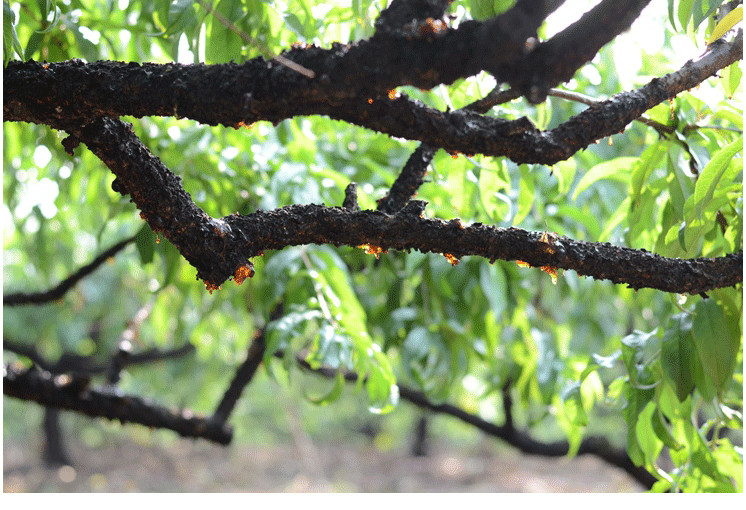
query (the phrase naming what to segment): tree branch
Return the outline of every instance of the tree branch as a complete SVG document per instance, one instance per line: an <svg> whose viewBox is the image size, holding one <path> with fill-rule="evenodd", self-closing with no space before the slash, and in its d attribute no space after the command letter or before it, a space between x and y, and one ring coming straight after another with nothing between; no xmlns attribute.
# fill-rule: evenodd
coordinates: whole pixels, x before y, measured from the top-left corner
<svg viewBox="0 0 746 510"><path fill-rule="evenodd" d="M415 194L424 181L428 166L438 149L423 143L417 147L408 160L386 196L378 200L378 210L382 212L392 214L402 209ZM520 97L514 89L501 92L497 86L485 97L466 106L461 110L484 114L495 106Z"/></svg>
<svg viewBox="0 0 746 510"><path fill-rule="evenodd" d="M370 211L353 212L337 207L331 208L315 205L295 205L268 212L261 211L245 216L229 216L223 219L236 235L229 241L227 250L254 256L267 249L280 249L288 245L325 244L355 246L366 245L405 251L415 249L424 253L430 252L446 254L456 259L469 255L476 255L491 260L521 260L534 267L571 269L582 275L627 284L633 288L653 288L669 292L698 294L715 288L731 286L742 282L742 252L719 258L704 258L687 260L666 258L645 251L614 246L608 243L591 243L511 228L499 228L478 224L463 226L457 218L448 222L402 213L391 215Z"/></svg>
<svg viewBox="0 0 746 510"><path fill-rule="evenodd" d="M232 438L232 429L227 425L208 418L201 417L188 410L171 410L142 398L113 391L103 391L88 387L89 378L72 375L64 375L54 376L48 372L33 367L26 369L16 365L5 365L3 372L3 391L5 395L29 401L34 401L46 407L76 411L89 416L117 420L123 424L128 422L141 424L150 427L170 429L184 437L202 438L224 445L229 444Z"/></svg>
<svg viewBox="0 0 746 510"><path fill-rule="evenodd" d="M136 239L136 235L118 243L103 252L99 255L90 263L84 266L61 282L55 287L46 291L31 293L13 293L3 296L3 306L16 306L28 304L43 304L59 299L69 290L81 280L93 272L108 259L116 254Z"/></svg>
<svg viewBox="0 0 746 510"><path fill-rule="evenodd" d="M650 0L603 0L580 19L549 40L540 44L530 53L521 59L503 64L487 70L493 73L502 81L507 81L531 102L537 104L545 101L548 90L572 78L576 71L595 56L601 48L630 27L633 22Z"/></svg>
<svg viewBox="0 0 746 510"><path fill-rule="evenodd" d="M257 332L247 352L246 358L236 371L235 375L213 415L214 420L225 423L238 401L245 387L252 381L255 374L263 359L266 347L265 338L267 324L281 316L283 312L283 306L279 303L270 314L269 321L261 330Z"/></svg>
<svg viewBox="0 0 746 510"><path fill-rule="evenodd" d="M105 118L74 132L74 140L64 142L69 152L78 141L83 141L117 176L113 184L115 191L130 195L154 231L162 233L198 271L197 276L204 280L209 290L215 290L232 275L239 282L254 274L249 259L269 249L281 249L289 245L320 244L359 246L365 244L382 248L441 253L457 259L467 255L477 255L492 260L521 260L532 266L575 270L578 274L627 284L633 288L654 288L670 292L698 294L715 288L731 286L742 281L742 252L717 259L680 260L663 258L647 252L615 247L605 243L577 242L565 237L552 238L514 228L505 229L476 224L466 227L457 219L446 222L409 213L392 215L371 211L358 211L315 205L295 205L268 212L260 211L243 216L237 214L218 219L211 218L195 204L180 184L180 179L152 155L125 123Z"/></svg>
<svg viewBox="0 0 746 510"><path fill-rule="evenodd" d="M538 441L530 437L527 433L516 430L511 421L502 426L489 422L458 407L447 403L436 404L431 402L424 393L398 384L399 395L402 399L430 412L452 416L492 436L502 440L526 454L553 457L566 456L570 447L566 441L559 441L548 443ZM577 455L593 455L612 465L621 468L643 485L648 488L652 487L656 480L645 468L636 467L625 451L614 448L604 437L587 437L581 443ZM296 356L297 363L305 370L327 377L336 377L337 370L326 367L314 368L300 356ZM351 382L357 382L359 375L345 370L343 374L346 381Z"/></svg>
<svg viewBox="0 0 746 510"><path fill-rule="evenodd" d="M306 90L315 88L295 81L292 86L307 92L288 90L289 85L273 87L272 73L263 68L271 64L262 61L260 68L253 60L243 65L193 66L101 62L90 64L75 62L48 64L10 62L4 73L4 120L36 122L72 132L100 115L161 115L187 117L209 124L221 123L236 127L259 120L279 121L297 115L321 114L402 138L413 139L453 152L507 157L517 163L538 163L550 165L568 158L601 138L621 132L648 109L697 85L723 68L742 58L742 30L732 42L712 45L700 59L688 62L678 71L652 81L640 89L623 93L588 109L552 130L540 133L525 119L509 121L465 111L442 112L413 101L403 95L391 99L381 92L358 89L354 97L347 97L357 84L351 82L339 93L330 85L314 94ZM275 74L291 73L294 80L307 79L291 71L279 71ZM268 89L251 91L260 85Z"/></svg>
<svg viewBox="0 0 746 510"><path fill-rule="evenodd" d="M326 110L342 107L346 101L377 96L404 84L427 88L476 74L484 68L486 58L491 66L522 56L526 39L534 34L548 13L542 2L521 0L517 5L497 18L484 22L466 21L457 29L450 29L443 23L425 22L402 30L378 32L370 39L347 45L335 43L330 50L316 47L293 48L281 56L311 71L316 78L311 79L288 68L260 57L242 64L198 65L99 62L87 64L77 60L61 63L9 62L3 75L5 120L54 125L71 124L83 125L98 117L149 116L186 117L211 125L241 126L263 119L275 122L298 115L327 114Z"/></svg>

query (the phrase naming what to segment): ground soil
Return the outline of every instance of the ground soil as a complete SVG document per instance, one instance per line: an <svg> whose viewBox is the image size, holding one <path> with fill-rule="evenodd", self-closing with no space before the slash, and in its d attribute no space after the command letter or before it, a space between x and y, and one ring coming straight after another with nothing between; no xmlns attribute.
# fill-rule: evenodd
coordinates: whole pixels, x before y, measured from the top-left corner
<svg viewBox="0 0 746 510"><path fill-rule="evenodd" d="M622 471L589 456L572 459L550 459L522 455L488 440L478 448L457 449L435 444L427 457L413 457L406 451L379 451L375 447L309 443L304 445L272 446L233 446L225 448L198 441L176 440L165 446L138 443L128 439L94 449L73 442L68 447L77 467L48 468L42 463L39 444L20 445L4 440L4 492L636 492L644 489Z"/></svg>

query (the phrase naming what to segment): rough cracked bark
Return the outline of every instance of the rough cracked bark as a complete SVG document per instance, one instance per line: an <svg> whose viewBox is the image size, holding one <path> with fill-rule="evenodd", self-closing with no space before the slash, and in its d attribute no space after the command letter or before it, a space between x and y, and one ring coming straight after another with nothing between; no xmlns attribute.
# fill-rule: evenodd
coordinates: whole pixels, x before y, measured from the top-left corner
<svg viewBox="0 0 746 510"><path fill-rule="evenodd" d="M420 16L412 20L404 2L394 2L378 22L376 34L367 40L325 49L314 47L292 49L282 55L315 72L312 79L259 57L242 65L162 65L112 62L10 63L4 72L4 120L43 123L71 134L64 144L69 153L82 142L116 174L113 189L131 197L152 229L168 238L194 267L211 291L233 276L238 282L254 274L250 258L269 250L298 244L319 243L441 253L454 262L465 255L519 261L548 270L572 269L582 275L671 292L698 293L741 282L742 252L717 259L674 260L641 251L522 231L422 218L421 207L405 208L403 202L420 185L415 171L402 191L393 189L397 202L376 212L317 206L297 206L214 219L196 206L178 178L140 142L128 125L114 118L122 115L187 117L204 123L237 126L260 120L278 121L299 115L320 114L400 137L421 140L425 145L411 159L421 168L436 146L453 152L505 156L518 163L552 164L567 158L601 138L619 132L648 109L692 87L741 57L742 31L733 42L714 45L696 61L637 90L623 93L592 107L550 131L540 132L526 118L510 121L467 109L443 112L388 92L405 83L427 88L488 69L534 101L592 57L599 48L629 26L648 1L604 2L570 27L534 50L524 43L558 2L518 2L513 9L487 22L466 22L452 30L442 21ZM444 2L421 1L425 14L442 12Z"/></svg>

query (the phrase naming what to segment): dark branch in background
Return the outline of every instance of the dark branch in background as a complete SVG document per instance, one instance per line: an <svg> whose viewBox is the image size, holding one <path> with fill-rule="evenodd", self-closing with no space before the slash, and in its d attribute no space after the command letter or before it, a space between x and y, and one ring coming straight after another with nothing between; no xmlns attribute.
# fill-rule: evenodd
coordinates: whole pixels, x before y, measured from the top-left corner
<svg viewBox="0 0 746 510"><path fill-rule="evenodd" d="M112 362L102 363L96 363L93 356L84 356L68 353L63 354L57 362L52 362L41 356L33 345L29 345L3 338L3 349L28 358L36 365L46 371L57 373L72 372L88 377L97 375L108 374L113 364ZM191 343L172 349L164 350L153 348L137 353L128 353L126 362L120 370L127 366L138 365L179 358L194 352L195 348ZM113 356L114 359L122 349L121 345L118 353Z"/></svg>
<svg viewBox="0 0 746 510"><path fill-rule="evenodd" d="M512 420L501 426L484 420L457 407L447 403L437 404L430 402L425 393L397 384L400 398L431 412L452 416L492 436L500 439L526 454L554 457L566 456L570 447L566 441L546 443L535 440L526 433L515 429ZM636 467L624 450L615 449L604 437L587 437L581 443L576 455L593 455L612 465L622 469L648 489L657 481L645 468ZM315 369L300 356L296 356L297 363L305 370L327 377L336 377L337 370L325 367ZM351 372L343 372L346 381L355 383L358 379L358 374ZM512 417L512 412L509 408L513 401L507 400L506 415Z"/></svg>
<svg viewBox="0 0 746 510"><path fill-rule="evenodd" d="M89 378L73 375L54 375L34 367L26 369L16 365L4 365L3 390L5 395L29 401L34 401L46 407L75 411L93 417L102 417L122 423L136 423L150 427L169 429L184 437L202 438L224 445L230 443L232 436L232 429L223 423L219 423L209 418L203 418L187 410L178 411L169 409L136 396L128 395L115 391L98 390L88 387Z"/></svg>
<svg viewBox="0 0 746 510"><path fill-rule="evenodd" d="M27 304L41 304L50 302L59 299L69 290L81 280L93 272L108 259L113 256L135 240L137 236L133 236L118 243L100 254L90 263L82 267L77 271L61 282L54 288L44 292L28 293L13 293L3 296L3 306L17 306Z"/></svg>
<svg viewBox="0 0 746 510"><path fill-rule="evenodd" d="M218 406L213 415L213 419L221 423L225 423L238 401L245 387L252 381L255 374L264 357L266 345L265 341L266 329L268 324L282 316L284 307L280 304L274 308L270 315L268 323L259 331L256 334L248 350L245 360L237 370L231 383Z"/></svg>

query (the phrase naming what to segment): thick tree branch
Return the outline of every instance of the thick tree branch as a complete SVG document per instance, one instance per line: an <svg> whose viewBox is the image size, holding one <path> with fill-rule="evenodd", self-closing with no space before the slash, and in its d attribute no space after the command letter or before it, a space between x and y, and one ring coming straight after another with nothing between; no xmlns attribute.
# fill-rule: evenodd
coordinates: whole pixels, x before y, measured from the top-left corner
<svg viewBox="0 0 746 510"><path fill-rule="evenodd" d="M130 422L152 427L169 429L184 437L202 438L224 445L229 444L232 438L232 429L227 425L208 418L201 417L188 410L172 410L135 396L127 395L114 391L99 390L88 387L89 379L84 377L69 375L56 376L33 367L26 369L16 365L5 365L3 372L3 391L5 395L29 401L34 401L46 407L76 411L92 417L101 417L125 423Z"/></svg>
<svg viewBox="0 0 746 510"><path fill-rule="evenodd" d="M248 267L245 277L253 275L253 269L245 255L234 251L226 252L226 242L230 237L230 227L221 220L213 219L197 206L181 185L181 179L173 173L141 143L129 125L117 120L102 118L80 129L69 126L67 131L72 133L71 139L66 140L66 147L69 152L81 141L108 166L117 177L112 184L113 189L125 195L129 194L141 212L141 216L155 232L163 234L198 271L198 276L214 289L241 267Z"/></svg>
<svg viewBox="0 0 746 510"><path fill-rule="evenodd" d="M59 299L69 290L81 280L93 272L102 264L135 240L137 236L133 236L118 243L103 252L99 255L90 263L82 267L77 271L65 279L52 289L43 292L27 293L20 292L8 294L3 296L3 306L17 306L27 304L43 304Z"/></svg>
<svg viewBox="0 0 746 510"><path fill-rule="evenodd" d="M402 138L415 139L450 152L504 156L518 163L538 163L550 165L567 158L604 137L621 132L648 109L697 85L723 68L742 58L742 30L731 43L713 44L699 60L687 62L680 70L652 81L640 89L619 94L590 108L550 131L539 132L525 119L509 121L462 110L442 112L410 100L404 94L393 99L375 92L368 96L358 89L355 97L342 97L331 88L305 93L287 90L288 86L272 88L272 74L265 72L266 61L257 70L254 60L244 65L192 66L102 62L91 64L76 62L48 64L10 62L4 74L4 119L41 123L70 132L102 115L162 115L188 117L205 123L237 126L259 120L279 121L297 115L322 114ZM251 91L253 86L259 87L262 77L267 80L261 93ZM293 80L306 79L287 69ZM293 87L305 90L308 84L294 83Z"/></svg>
<svg viewBox="0 0 746 510"><path fill-rule="evenodd" d="M382 32L399 30L406 25L413 22L422 22L428 18L439 19L444 15L451 0L393 0L388 7L381 12L375 23L376 30Z"/></svg>
<svg viewBox="0 0 746 510"><path fill-rule="evenodd" d="M548 90L572 78L576 71L595 56L601 48L630 27L633 22L650 0L603 0L598 5L581 17L581 19L547 41L540 44L530 53L523 58L512 62L506 62L488 70L494 74L502 81L507 81L531 102L537 104L545 100Z"/></svg>
<svg viewBox="0 0 746 510"><path fill-rule="evenodd" d="M46 64L10 62L4 71L4 120L33 122L42 124L69 123L85 124L98 117L149 116L187 117L205 124L236 126L262 120L276 122L298 115L322 113L332 105L340 108L346 101L379 96L396 87L405 84L426 88L476 74L488 64L494 65L522 56L525 50L524 43L536 30L548 13L542 2L522 0L513 8L494 19L483 22L467 21L455 30L429 21L397 31L377 32L372 38L349 45L333 44L331 49L312 47L292 49L281 56L313 71L315 78L310 79L284 66L257 57L242 65L228 64L211 66L170 64L163 65L111 62L84 63L80 61Z"/></svg>
<svg viewBox="0 0 746 510"><path fill-rule="evenodd" d="M481 256L491 260L521 260L533 266L575 270L578 274L627 284L633 288L654 288L670 292L698 294L716 288L734 285L742 281L742 252L718 259L677 260L660 257L647 252L615 247L605 243L587 243L531 233L515 228L504 229L477 224L466 227L457 219L448 222L424 218L409 211L394 215L315 205L295 205L268 212L260 211L244 216L236 214L220 219L211 218L195 204L181 186L180 180L143 146L126 123L105 118L74 132L74 141L66 143L68 150L79 141L83 141L117 176L113 184L114 190L130 195L153 230L162 233L198 271L197 275L212 291L232 276L239 282L254 274L249 259L269 249L281 249L290 245L321 244L359 246L364 244L384 249L411 250L440 253L456 259L469 255Z"/></svg>
<svg viewBox="0 0 746 510"><path fill-rule="evenodd" d="M539 132L524 118L510 122L461 110L444 112L423 106L416 107L405 95L391 100L376 97L371 104L367 101L347 102L344 109L323 112L333 118L349 122L399 137L421 140L428 145L454 152L495 156L504 156L517 163L536 163L550 165L569 158L579 151L607 136L623 132L629 124L651 108L699 84L720 70L742 58L742 30L732 42L714 45L698 60L688 62L679 70L651 81L640 89L621 93L586 110L551 130Z"/></svg>
<svg viewBox="0 0 746 510"><path fill-rule="evenodd" d="M730 286L742 282L742 252L715 259L706 258L687 260L665 258L645 251L619 247L606 243L591 243L511 228L499 228L477 224L463 226L458 219L446 222L438 219L423 218L415 214L402 213L391 215L370 211L355 212L336 207L332 208L314 205L295 205L268 212L261 211L245 216L230 216L223 219L235 234L227 244L227 250L254 256L267 249L278 249L295 244L326 244L354 246L366 245L405 251L415 249L425 253L430 252L446 254L456 259L469 255L476 255L491 260L521 260L532 266L573 270L582 275L627 284L633 288L653 288L669 292L697 294L716 288Z"/></svg>

